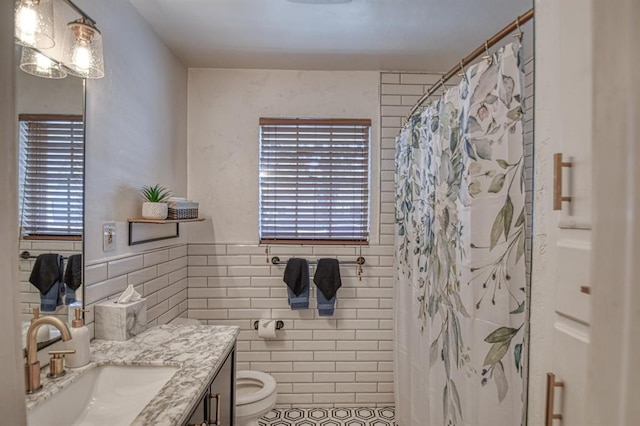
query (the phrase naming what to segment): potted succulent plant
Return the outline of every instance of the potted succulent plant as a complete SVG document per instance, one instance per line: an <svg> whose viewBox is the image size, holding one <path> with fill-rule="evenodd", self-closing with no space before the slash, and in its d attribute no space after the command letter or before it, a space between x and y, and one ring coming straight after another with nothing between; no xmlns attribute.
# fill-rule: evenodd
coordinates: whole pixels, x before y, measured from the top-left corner
<svg viewBox="0 0 640 426"><path fill-rule="evenodd" d="M143 186L141 190L141 195L144 200L142 208L142 217L146 219L166 219L168 214L168 207L166 200L171 196L171 192L158 184L154 186Z"/></svg>

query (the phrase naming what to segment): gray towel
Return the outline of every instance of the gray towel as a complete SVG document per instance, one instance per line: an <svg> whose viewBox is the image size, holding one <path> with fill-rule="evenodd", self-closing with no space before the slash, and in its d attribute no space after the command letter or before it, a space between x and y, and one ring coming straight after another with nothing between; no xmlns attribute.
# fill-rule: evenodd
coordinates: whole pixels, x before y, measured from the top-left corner
<svg viewBox="0 0 640 426"><path fill-rule="evenodd" d="M63 275L62 258L59 254L50 253L48 254L42 254L37 257L29 279L29 282L39 289L42 295L46 294L56 282L62 282Z"/></svg>
<svg viewBox="0 0 640 426"><path fill-rule="evenodd" d="M301 258L290 258L287 262L284 273L284 281L291 290L295 296L299 296L303 291L304 287L309 285L309 271L308 260Z"/></svg>
<svg viewBox="0 0 640 426"><path fill-rule="evenodd" d="M329 258L323 258L318 260L316 271L314 277L314 282L319 290L320 290L327 300L332 299L341 285L341 281L339 263L337 259Z"/></svg>
<svg viewBox="0 0 640 426"><path fill-rule="evenodd" d="M65 291L65 285L60 281L55 281L46 294L40 294L40 310L43 312L55 312L58 306L61 306L63 303L62 297Z"/></svg>
<svg viewBox="0 0 640 426"><path fill-rule="evenodd" d="M287 288L288 296L288 303L291 309L291 310L295 310L308 309L309 305L309 289L310 287L307 281L300 295L296 296L290 288Z"/></svg>
<svg viewBox="0 0 640 426"><path fill-rule="evenodd" d="M81 286L82 282L82 254L75 254L68 257L67 263L64 276L64 282L70 289L75 291Z"/></svg>
<svg viewBox="0 0 640 426"><path fill-rule="evenodd" d="M335 305L337 297L337 293L333 298L329 299L325 298L323 293L317 288L316 296L317 300L317 304L318 316L334 316Z"/></svg>

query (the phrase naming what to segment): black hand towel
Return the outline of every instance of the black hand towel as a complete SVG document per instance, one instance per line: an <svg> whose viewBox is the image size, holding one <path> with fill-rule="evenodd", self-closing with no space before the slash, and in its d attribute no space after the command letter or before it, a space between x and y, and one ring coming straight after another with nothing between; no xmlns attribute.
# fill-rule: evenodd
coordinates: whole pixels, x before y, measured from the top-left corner
<svg viewBox="0 0 640 426"><path fill-rule="evenodd" d="M318 259L316 271L314 277L314 282L318 288L327 299L333 298L337 291L341 286L339 263L337 259L329 258Z"/></svg>
<svg viewBox="0 0 640 426"><path fill-rule="evenodd" d="M41 294L45 295L56 281L62 281L63 276L62 261L62 255L50 253L48 254L42 254L37 257L29 279L30 284L31 283L40 290Z"/></svg>
<svg viewBox="0 0 640 426"><path fill-rule="evenodd" d="M75 254L68 257L67 263L64 276L64 281L65 285L75 291L81 286L82 282L82 254Z"/></svg>
<svg viewBox="0 0 640 426"><path fill-rule="evenodd" d="M309 279L309 271L307 259L297 258L290 258L287 263L284 273L284 281L294 294L298 296L301 294L305 286L308 285Z"/></svg>

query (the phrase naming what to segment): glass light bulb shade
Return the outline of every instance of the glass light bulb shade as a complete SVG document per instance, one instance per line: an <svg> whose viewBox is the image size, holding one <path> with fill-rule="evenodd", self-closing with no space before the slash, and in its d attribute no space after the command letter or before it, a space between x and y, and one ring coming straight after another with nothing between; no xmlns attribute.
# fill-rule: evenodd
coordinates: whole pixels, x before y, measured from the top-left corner
<svg viewBox="0 0 640 426"><path fill-rule="evenodd" d="M68 75L60 66L60 65L46 56L30 48L24 47L23 46L20 64L20 69L35 76L54 79L60 79L64 78Z"/></svg>
<svg viewBox="0 0 640 426"><path fill-rule="evenodd" d="M14 35L17 43L24 46L42 49L47 49L54 46L53 7L52 0L17 0L15 3L15 16Z"/></svg>
<svg viewBox="0 0 640 426"><path fill-rule="evenodd" d="M62 61L68 72L79 77L92 79L96 79L104 77L104 65L102 39L100 31L86 19L81 18L68 24L63 47Z"/></svg>

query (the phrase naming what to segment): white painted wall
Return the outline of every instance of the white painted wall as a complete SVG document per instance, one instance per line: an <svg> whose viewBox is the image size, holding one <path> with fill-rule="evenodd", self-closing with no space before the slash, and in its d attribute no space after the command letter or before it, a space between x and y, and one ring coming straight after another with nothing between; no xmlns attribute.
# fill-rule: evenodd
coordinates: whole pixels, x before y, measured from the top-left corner
<svg viewBox="0 0 640 426"><path fill-rule="evenodd" d="M640 178L640 125L640 74L640 51L637 45L640 33L637 23L640 19L640 3L636 0L617 1L613 3L592 0L593 16L593 73L594 79L593 148L594 229L591 268L593 291L592 313L593 317L588 371L587 410L588 425L640 425L640 372L636 366L640 348L640 288L638 284L640 249L640 192L638 185Z"/></svg>
<svg viewBox="0 0 640 426"><path fill-rule="evenodd" d="M0 63L0 146L0 192L3 198L3 213L0 217L0 245L3 249L0 259L0 285L4 294L0 299L0 342L0 363L3 367L2 380L0 387L0 410L3 424L25 425L24 384L24 370L22 365L18 312L18 288L15 284L18 276L18 267L15 256L18 250L17 167L17 147L15 135L15 107L13 45L13 2L0 2L0 57L4 58Z"/></svg>
<svg viewBox="0 0 640 426"><path fill-rule="evenodd" d="M140 186L158 183L171 189L177 194L186 194L186 148L187 80L186 68L162 42L127 0L100 1L96 0L79 0L78 5L95 20L102 31L105 61L105 78L87 81L86 134L85 259L90 264L148 250L181 243L186 241L182 238L134 246L127 246L127 218L140 217L141 202L139 191ZM116 251L102 252L102 223L106 221L116 221Z"/></svg>
<svg viewBox="0 0 640 426"><path fill-rule="evenodd" d="M258 123L260 117L367 118L372 119L372 182L378 182L379 146L379 74L375 72L344 72L263 70L189 69L188 164L189 198L200 203L200 214L208 218L205 223L189 225L189 242L214 242L218 243L239 242L256 243L258 239ZM371 228L374 233L378 222L378 187L372 184L372 216Z"/></svg>

